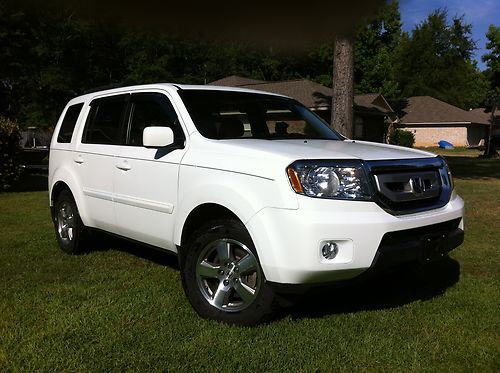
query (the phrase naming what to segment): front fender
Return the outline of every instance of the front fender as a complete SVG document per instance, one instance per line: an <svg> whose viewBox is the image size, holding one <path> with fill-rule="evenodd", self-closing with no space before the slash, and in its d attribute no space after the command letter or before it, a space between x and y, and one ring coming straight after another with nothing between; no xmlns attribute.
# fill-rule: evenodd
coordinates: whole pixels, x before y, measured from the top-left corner
<svg viewBox="0 0 500 373"><path fill-rule="evenodd" d="M179 173L179 192L178 205L174 235L174 241L176 245L180 245L184 225L190 213L197 207L203 204L212 203L220 205L230 210L245 224L260 210L267 207L274 207L290 209L298 209L297 196L292 192L282 191L282 186L274 180L255 176L221 170L207 169L199 167L181 166Z"/></svg>

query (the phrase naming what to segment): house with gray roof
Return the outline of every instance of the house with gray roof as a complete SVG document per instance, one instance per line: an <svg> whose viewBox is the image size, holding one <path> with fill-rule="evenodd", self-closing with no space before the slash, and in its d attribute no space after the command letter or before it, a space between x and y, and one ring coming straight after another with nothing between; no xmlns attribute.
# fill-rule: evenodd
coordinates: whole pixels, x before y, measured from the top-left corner
<svg viewBox="0 0 500 373"><path fill-rule="evenodd" d="M434 146L438 146L439 140L445 140L451 143L455 146L477 146L483 143L488 131L489 121L489 115L482 109L478 109L467 111L430 96L415 96L409 98L407 104L400 114L400 120L397 126L415 134L415 146L425 147Z"/></svg>

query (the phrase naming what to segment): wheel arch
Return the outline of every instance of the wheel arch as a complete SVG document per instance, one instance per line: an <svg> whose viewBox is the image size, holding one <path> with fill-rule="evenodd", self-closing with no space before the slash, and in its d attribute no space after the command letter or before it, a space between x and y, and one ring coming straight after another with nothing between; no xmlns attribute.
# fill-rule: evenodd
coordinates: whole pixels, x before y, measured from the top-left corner
<svg viewBox="0 0 500 373"><path fill-rule="evenodd" d="M58 180L53 186L51 192L50 198L50 202L51 206L53 206L55 202L55 201L59 195L63 190L68 190L73 196L71 189L67 183L61 180Z"/></svg>
<svg viewBox="0 0 500 373"><path fill-rule="evenodd" d="M80 216L84 224L88 226L88 222L87 213L85 207L83 203L83 195L81 190L78 186L78 184L72 172L68 170L63 166L55 171L52 177L49 186L49 197L51 210L52 210L56 199L59 194L64 190L68 190L72 195L75 201Z"/></svg>
<svg viewBox="0 0 500 373"><path fill-rule="evenodd" d="M188 216L186 218L182 227L182 231L179 242L181 246L185 244L189 237L195 230L206 222L219 219L235 219L243 224L242 220L232 211L228 208L220 204L211 202L201 204L192 209Z"/></svg>
<svg viewBox="0 0 500 373"><path fill-rule="evenodd" d="M68 184L63 181L59 180L52 186L50 194L50 208L52 220L56 219L55 218L55 202L62 191L66 190L70 192L73 196L73 194Z"/></svg>

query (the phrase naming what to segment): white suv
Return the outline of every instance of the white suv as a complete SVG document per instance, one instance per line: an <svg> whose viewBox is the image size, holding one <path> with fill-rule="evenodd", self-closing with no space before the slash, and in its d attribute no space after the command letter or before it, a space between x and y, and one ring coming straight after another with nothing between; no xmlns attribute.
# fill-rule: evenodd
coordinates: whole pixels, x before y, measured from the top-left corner
<svg viewBox="0 0 500 373"><path fill-rule="evenodd" d="M200 315L230 323L253 324L268 316L276 303L277 294L293 285L321 283L351 279L371 270L414 260L429 261L443 256L463 242L463 201L454 191L450 173L443 159L427 152L394 146L345 139L304 106L290 98L257 91L221 87L156 84L118 88L84 95L69 101L58 122L50 148L49 186L50 202L57 238L61 249L74 255L85 248L88 228L99 229L178 254L184 289L191 304Z"/></svg>

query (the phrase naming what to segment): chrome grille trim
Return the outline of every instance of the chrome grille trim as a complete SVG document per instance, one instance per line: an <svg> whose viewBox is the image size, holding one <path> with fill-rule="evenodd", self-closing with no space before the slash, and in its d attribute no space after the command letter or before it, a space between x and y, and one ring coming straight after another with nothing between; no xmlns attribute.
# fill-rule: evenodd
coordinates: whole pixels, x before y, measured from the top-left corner
<svg viewBox="0 0 500 373"><path fill-rule="evenodd" d="M391 214L398 215L420 212L442 207L448 203L451 196L452 188L447 166L443 159L439 157L427 158L396 160L368 161L364 163L368 173L371 177L374 191L374 201Z"/></svg>
<svg viewBox="0 0 500 373"><path fill-rule="evenodd" d="M378 192L382 194L394 202L411 201L437 197L440 193L441 184L438 171L414 171L416 172L390 173L374 175L375 183Z"/></svg>

